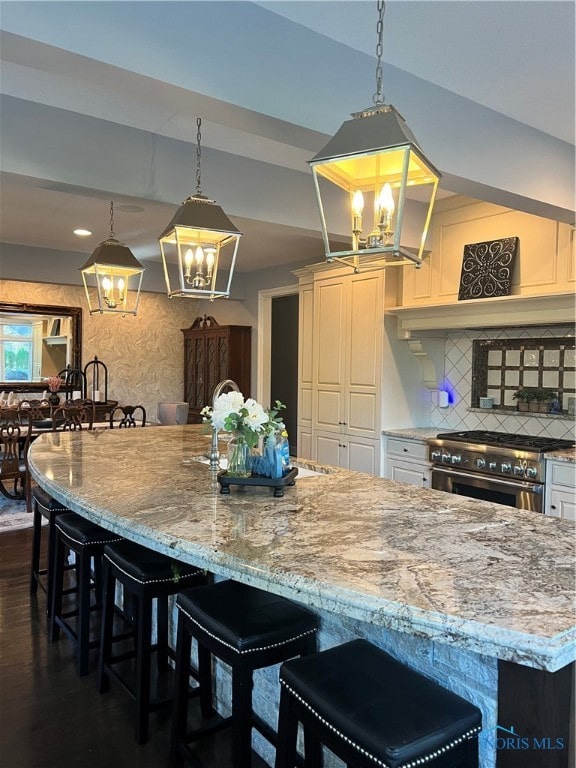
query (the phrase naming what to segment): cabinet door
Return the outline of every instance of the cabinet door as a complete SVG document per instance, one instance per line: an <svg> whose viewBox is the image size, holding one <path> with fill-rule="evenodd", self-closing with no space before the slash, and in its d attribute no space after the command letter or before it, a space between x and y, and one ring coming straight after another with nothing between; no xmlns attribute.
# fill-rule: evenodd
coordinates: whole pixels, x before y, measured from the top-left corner
<svg viewBox="0 0 576 768"><path fill-rule="evenodd" d="M428 488L430 480L430 470L426 464L422 464L398 461L388 459L388 478L394 481L405 483L419 487Z"/></svg>
<svg viewBox="0 0 576 768"><path fill-rule="evenodd" d="M315 355L314 384L313 388L315 399L313 406L315 428L325 431L341 432L344 410L344 397L346 362L345 352L346 324L346 284L344 278L333 278L319 281L315 284L314 295L314 343Z"/></svg>
<svg viewBox="0 0 576 768"><path fill-rule="evenodd" d="M341 454L345 454L342 459L342 466L354 471L364 472L374 476L378 476L380 472L380 441L350 436L343 437L342 442Z"/></svg>
<svg viewBox="0 0 576 768"><path fill-rule="evenodd" d="M566 490L562 490L552 487L549 492L549 502L546 509L546 514L565 519L576 521L576 500L573 491Z"/></svg>
<svg viewBox="0 0 576 768"><path fill-rule="evenodd" d="M319 463L337 467L341 467L341 443L340 436L329 432L325 433L319 433L315 432L313 435L313 444L314 450L313 459Z"/></svg>
<svg viewBox="0 0 576 768"><path fill-rule="evenodd" d="M384 276L382 271L364 274L354 275L348 279L348 292L346 350L346 365L344 429L351 436L380 437L380 398L383 340L383 324L384 302L383 292Z"/></svg>

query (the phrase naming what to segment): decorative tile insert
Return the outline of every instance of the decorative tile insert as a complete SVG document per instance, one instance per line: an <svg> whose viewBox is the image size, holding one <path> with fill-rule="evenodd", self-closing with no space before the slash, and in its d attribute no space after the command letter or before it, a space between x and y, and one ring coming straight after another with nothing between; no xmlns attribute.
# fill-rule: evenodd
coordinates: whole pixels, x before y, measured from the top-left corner
<svg viewBox="0 0 576 768"><path fill-rule="evenodd" d="M441 408L431 404L430 425L439 431L481 429L564 439L574 439L575 431L574 417L566 414L553 416L534 413L520 413L515 410L516 401L511 399L508 408L477 409L471 410L472 365L474 340L531 340L544 339L554 341L557 345L566 343L565 356L565 383L574 379L576 354L574 348L574 326L559 327L528 327L520 329L499 329L450 331L446 339L445 374L442 386L450 394L450 408ZM538 364L539 350L525 350L524 361L524 386L537 386L539 373ZM498 367L502 362L502 349L489 349L497 355L490 358L490 366ZM527 380L528 373L534 377L533 381ZM531 366L529 363L529 354L533 354ZM510 399L514 391L509 391Z"/></svg>
<svg viewBox="0 0 576 768"><path fill-rule="evenodd" d="M574 341L569 339L559 339L540 338L536 339L497 339L475 340L473 346L471 407L478 407L479 397L488 396L493 398L495 408L516 410L514 394L518 389L529 387L541 387L551 390L562 411L567 413L568 405L568 398L575 395ZM495 352L502 353L500 357Z"/></svg>

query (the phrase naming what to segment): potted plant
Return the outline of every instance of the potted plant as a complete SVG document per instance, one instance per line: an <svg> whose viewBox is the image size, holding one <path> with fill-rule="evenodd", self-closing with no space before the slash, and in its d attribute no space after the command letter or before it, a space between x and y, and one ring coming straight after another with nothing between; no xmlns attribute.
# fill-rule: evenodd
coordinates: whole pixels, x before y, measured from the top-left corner
<svg viewBox="0 0 576 768"><path fill-rule="evenodd" d="M550 405L557 395L553 390L541 387L527 387L520 389L514 393L513 398L517 400L518 410L523 411L546 413L550 412Z"/></svg>
<svg viewBox="0 0 576 768"><path fill-rule="evenodd" d="M537 407L532 409L542 413L549 413L552 402L556 399L556 392L550 389L544 388L536 388L535 391L534 403Z"/></svg>
<svg viewBox="0 0 576 768"><path fill-rule="evenodd" d="M514 392L513 399L517 400L517 407L519 411L529 411L531 403L535 400L535 393L534 395L535 388L522 388Z"/></svg>

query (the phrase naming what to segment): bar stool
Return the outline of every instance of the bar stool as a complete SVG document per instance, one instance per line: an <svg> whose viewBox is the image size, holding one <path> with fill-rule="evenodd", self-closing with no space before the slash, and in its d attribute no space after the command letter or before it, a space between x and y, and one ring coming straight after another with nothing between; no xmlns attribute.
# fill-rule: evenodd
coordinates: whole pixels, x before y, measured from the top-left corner
<svg viewBox="0 0 576 768"><path fill-rule="evenodd" d="M32 491L33 517L33 528L32 551L30 578L30 594L36 594L39 585L46 593L46 610L48 619L50 619L52 610L52 594L54 566L55 540L56 536L55 523L57 516L70 510L39 487L35 487ZM42 532L42 517L48 520L48 557L47 568L39 569ZM46 584L42 582L41 576L46 576Z"/></svg>
<svg viewBox="0 0 576 768"><path fill-rule="evenodd" d="M80 676L88 675L89 651L98 646L99 638L90 641L90 621L91 613L100 608L102 592L101 559L105 544L122 540L119 536L72 512L59 514L55 521L55 538L54 571L50 625L50 640L57 641L62 628L76 647L78 671ZM75 609L63 612L65 556L68 548L76 554L76 567L77 596ZM91 591L93 587L96 592L96 603L91 606ZM76 630L70 622L70 618L76 618ZM90 575L93 562L94 578Z"/></svg>
<svg viewBox="0 0 576 768"><path fill-rule="evenodd" d="M156 652L157 669L160 674L168 670L168 656L175 656L168 644L168 597L189 586L205 583L209 576L203 571L127 540L108 545L104 548L103 569L104 594L103 602L102 631L98 669L98 683L100 694L108 690L111 676L117 680L136 701L135 737L138 744L146 743L148 737L149 713L171 705L172 697L151 701L151 669L152 653ZM132 610L134 649L125 653L113 654L113 642L117 639L114 635L113 627L116 583L123 585L125 612L129 603ZM135 686L115 667L128 659L135 659ZM156 602L157 643L152 645L152 609L154 598Z"/></svg>
<svg viewBox="0 0 576 768"><path fill-rule="evenodd" d="M183 756L197 766L199 762L187 743L232 724L232 768L248 768L251 763L251 733L253 726L271 743L276 744L276 733L252 711L253 670L279 663L294 656L314 653L316 646L317 618L313 613L289 600L234 581L227 580L180 593L177 598L178 619L173 719L171 742L171 766L179 765ZM192 638L196 639L198 648L201 715L214 721L194 731L187 732L187 708L188 668ZM232 668L232 716L225 718L215 714L212 703L211 654Z"/></svg>
<svg viewBox="0 0 576 768"><path fill-rule="evenodd" d="M478 768L478 735L481 729L481 712L477 707L399 662L388 654L364 640L355 640L315 655L286 662L280 669L281 695L275 768L293 768L295 763L298 721L303 724L305 736L305 765L310 768L322 766L321 744L325 745L350 768L373 768L380 765L389 768L416 768L424 765L430 768Z"/></svg>

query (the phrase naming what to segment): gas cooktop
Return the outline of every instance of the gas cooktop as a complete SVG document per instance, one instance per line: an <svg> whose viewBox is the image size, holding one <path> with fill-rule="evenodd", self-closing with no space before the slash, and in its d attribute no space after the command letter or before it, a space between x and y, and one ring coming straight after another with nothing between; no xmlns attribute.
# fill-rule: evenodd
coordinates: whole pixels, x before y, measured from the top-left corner
<svg viewBox="0 0 576 768"><path fill-rule="evenodd" d="M566 449L576 446L575 441L553 438L477 430L437 434L437 439L448 440L473 444L534 451L541 452Z"/></svg>

